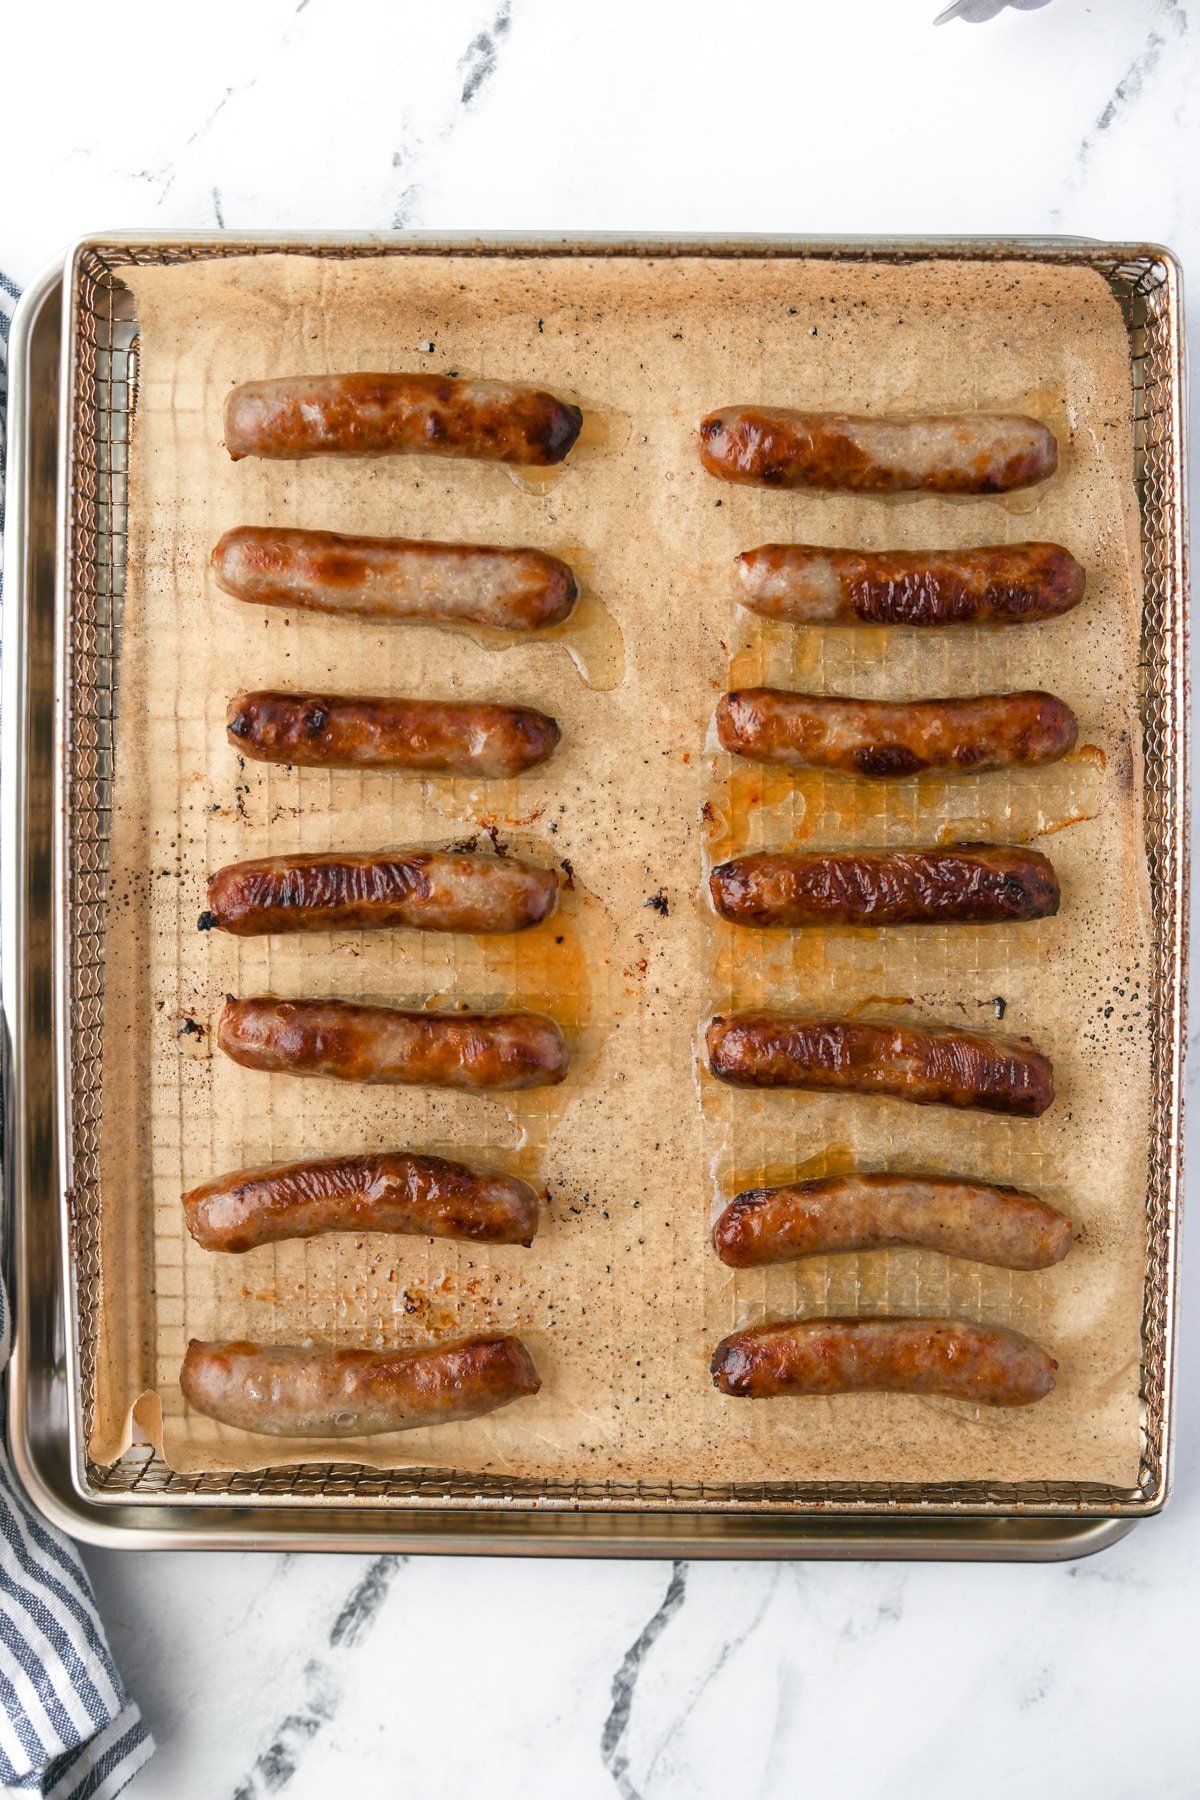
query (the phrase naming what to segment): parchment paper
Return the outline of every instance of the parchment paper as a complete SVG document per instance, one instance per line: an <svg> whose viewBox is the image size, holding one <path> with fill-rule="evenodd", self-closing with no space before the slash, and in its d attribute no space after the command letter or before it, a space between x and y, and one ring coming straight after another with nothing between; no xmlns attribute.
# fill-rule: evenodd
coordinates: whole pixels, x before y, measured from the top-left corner
<svg viewBox="0 0 1200 1800"><path fill-rule="evenodd" d="M565 1479L1135 1480L1148 1117L1148 924L1136 694L1140 575L1126 330L1100 276L1044 266L409 257L358 262L271 256L132 271L141 327L106 956L102 1337L93 1454L108 1461L128 1442L132 1408L176 1469L245 1468L331 1456ZM507 648L423 627L381 628L239 604L215 589L207 553L229 526L265 523L544 546L569 556L589 585L581 622L558 638ZM468 1425L338 1444L257 1439L187 1413L177 1377L188 1336L384 1346L480 1328L519 1330L545 1379L540 1396ZM422 459L232 464L221 443L221 406L232 383L276 373L428 368L532 381L579 400L590 415L582 444L561 472L524 484L500 468ZM209 870L270 851L443 842L492 833L517 852L569 865L575 882L551 927L490 945L403 932L252 941L195 930ZM693 443L698 417L735 400L879 411L1022 408L1045 416L1061 436L1062 469L1046 488L1005 500L892 502L735 489L703 473ZM1031 1187L1071 1213L1078 1239L1059 1268L1015 1276L924 1252L877 1253L733 1275L714 1258L707 1232L720 1200L753 1179L852 1166L946 1169ZM528 1252L345 1235L224 1257L199 1250L184 1233L180 1192L215 1173L265 1161L385 1146L435 1147L526 1171L549 1192L541 1232ZM731 679L898 698L1048 686L1077 710L1082 749L1053 770L887 785L732 768L706 737L715 700ZM922 842L1038 835L1062 877L1060 916L1030 926L765 934L716 926L702 894L705 860L744 845ZM721 1090L696 1064L700 1027L712 1008L763 1002L1028 1033L1054 1059L1059 1098L1039 1122L864 1100ZM212 1048L225 992L545 1007L568 1027L576 1060L562 1090L496 1101L246 1072ZM730 563L737 550L774 539L887 548L1030 538L1064 541L1088 568L1088 597L1068 618L1005 632L798 631L765 625L734 607ZM893 1396L751 1404L715 1394L706 1364L726 1330L770 1315L886 1310L946 1313L1018 1325L1059 1357L1058 1388L1043 1404L1007 1413ZM525 700L556 714L565 741L546 769L504 785L242 765L224 737L225 707L237 688L265 685Z"/></svg>

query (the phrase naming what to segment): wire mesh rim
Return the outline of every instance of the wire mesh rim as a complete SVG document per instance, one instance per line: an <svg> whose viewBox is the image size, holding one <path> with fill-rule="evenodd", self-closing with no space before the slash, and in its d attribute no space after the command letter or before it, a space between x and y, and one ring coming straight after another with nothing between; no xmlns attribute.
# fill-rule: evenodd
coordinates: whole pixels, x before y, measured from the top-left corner
<svg viewBox="0 0 1200 1800"><path fill-rule="evenodd" d="M103 1011L104 856L119 602L123 588L124 468L113 464L112 420L129 417L136 384L136 335L115 353L126 358L120 379L113 372L118 296L133 297L117 273L124 268L278 252L361 259L405 253L432 255L762 256L806 254L845 260L1067 260L1099 270L1121 303L1130 334L1145 590L1142 639L1146 838L1153 912L1151 1124L1147 1195L1147 1259L1142 1326L1143 1454L1134 1488L1080 1482L958 1483L588 1483L458 1474L424 1467L387 1471L341 1462L292 1465L242 1473L179 1474L143 1445L104 1468L81 1452L79 1475L91 1498L181 1503L215 1495L261 1503L301 1494L346 1505L679 1507L812 1510L822 1512L1121 1512L1157 1510L1165 1497L1170 1434L1170 1400L1186 920L1182 911L1186 765L1171 750L1186 728L1186 573L1182 540L1181 448L1178 442L1179 324L1170 261L1155 248L1001 243L849 245L740 242L724 246L627 240L493 243L444 240L313 242L267 240L86 242L76 250L70 294L72 333L64 691L66 958L69 1000L62 1068L72 1071L65 1145L76 1314L73 1350L84 1443L90 1433L94 1401L99 1272L99 1040ZM1149 409L1146 398L1162 392L1167 404ZM112 398L120 387L127 393L124 411Z"/></svg>

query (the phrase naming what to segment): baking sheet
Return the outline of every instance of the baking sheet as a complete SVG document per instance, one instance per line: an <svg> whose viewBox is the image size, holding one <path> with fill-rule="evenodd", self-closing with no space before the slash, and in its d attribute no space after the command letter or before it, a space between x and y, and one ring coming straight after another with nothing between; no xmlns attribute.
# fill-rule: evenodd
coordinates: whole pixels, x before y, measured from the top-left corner
<svg viewBox="0 0 1200 1800"><path fill-rule="evenodd" d="M252 1467L325 1455L597 1479L1135 1479L1147 1118L1146 917L1135 699L1139 562L1124 321L1099 275L1027 265L848 266L765 262L412 259L358 264L269 257L136 272L141 341L108 932L103 1179L103 1319L93 1454L105 1461L125 1444L132 1402L177 1468ZM589 581L582 639L505 650L422 628L383 630L241 607L211 586L206 552L229 524L271 522L540 544L570 554ZM731 662L741 682L760 670L817 690L925 695L1044 683L1073 704L1089 751L1038 778L877 787L806 779L797 796L704 754L706 724ZM432 945L413 934L254 944L195 933L206 869L270 850L453 839L478 831L574 867L561 930L497 947ZM176 1375L188 1335L394 1343L488 1325L522 1330L546 1379L540 1397L472 1425L336 1446L255 1440L183 1414ZM338 367L433 367L537 381L579 398L593 413L583 451L545 484L521 485L497 468L431 463L231 465L220 444L220 406L229 384L258 374ZM1030 927L798 935L751 947L720 933L699 899L702 856L733 841L884 842L1035 831L1095 812L1048 840L1065 887L1061 917ZM763 990L784 1004L856 1006L974 1024L1005 1004L1004 1030L1029 1033L1056 1058L1060 1098L1042 1122L974 1119L886 1102L730 1094L694 1071L696 1032L711 1004L753 1003ZM715 1195L774 1167L881 1166L953 1167L1037 1186L1078 1220L1079 1241L1060 1269L1021 1278L907 1251L732 1276L706 1248ZM1022 405L1051 419L1065 443L1064 470L1045 490L1001 502L874 502L729 489L701 473L691 440L700 413L735 398L876 409ZM185 1241L181 1188L240 1163L405 1142L509 1156L550 1186L546 1223L531 1252L344 1237L218 1259ZM558 1094L497 1103L253 1075L208 1052L225 990L545 1004L576 1037L576 1072ZM778 536L879 546L1034 536L1065 540L1089 567L1090 597L1069 619L1005 634L793 633L736 615L727 567L737 549ZM791 1308L950 1310L1032 1329L1061 1359L1059 1389L1037 1409L983 1417L947 1402L862 1398L752 1406L713 1393L706 1359L724 1329ZM548 770L504 788L238 766L223 737L224 704L237 685L295 684L528 699L557 713L567 738Z"/></svg>

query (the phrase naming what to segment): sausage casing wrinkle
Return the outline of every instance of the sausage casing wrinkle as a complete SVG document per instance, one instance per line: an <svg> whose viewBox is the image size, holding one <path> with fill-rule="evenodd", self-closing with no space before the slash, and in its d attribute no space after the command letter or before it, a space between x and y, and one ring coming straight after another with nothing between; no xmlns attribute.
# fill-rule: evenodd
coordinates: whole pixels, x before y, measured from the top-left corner
<svg viewBox="0 0 1200 1800"><path fill-rule="evenodd" d="M426 454L534 466L557 465L570 452L583 425L581 409L540 390L512 383L421 373L351 373L279 378L242 384L228 393L224 411L225 444L234 461L249 456L291 460L322 455Z"/></svg>
<svg viewBox="0 0 1200 1800"><path fill-rule="evenodd" d="M771 1012L713 1018L706 1031L710 1073L734 1086L861 1093L925 1104L977 1109L1023 1117L1039 1117L1054 1100L1053 1070L1050 1062L1027 1042L947 1028L925 1028L842 1019L800 1018Z"/></svg>
<svg viewBox="0 0 1200 1800"><path fill-rule="evenodd" d="M709 890L717 914L728 921L747 927L794 927L837 924L884 926L947 923L1004 923L1050 917L1058 911L1060 892L1052 864L1044 855L1025 847L963 846L952 849L910 849L882 851L763 853L747 854L713 868Z"/></svg>
<svg viewBox="0 0 1200 1800"><path fill-rule="evenodd" d="M461 1163L434 1156L394 1151L313 1159L291 1164L233 1172L209 1181L182 1196L186 1225L195 1242L212 1251L242 1253L262 1244L340 1231L419 1235L500 1244L530 1244L538 1226L538 1197L528 1184L514 1177L477 1171Z"/></svg>
<svg viewBox="0 0 1200 1800"><path fill-rule="evenodd" d="M451 626L476 625L509 632L534 631L559 624L570 615L580 592L573 570L560 559L543 550L355 536L297 528L241 526L226 532L212 551L212 567L218 587L240 601L372 620L426 622Z"/></svg>
<svg viewBox="0 0 1200 1800"><path fill-rule="evenodd" d="M218 1026L218 1046L240 1065L257 1070L374 1083L447 1087L477 1093L514 1091L560 1083L568 1073L569 1055L563 1032L553 1020L534 1013L415 1012L342 1000L285 1000L272 997L228 998Z"/></svg>
<svg viewBox="0 0 1200 1800"><path fill-rule="evenodd" d="M719 701L716 716L717 738L725 751L755 761L880 778L906 777L928 770L975 772L1014 766L1034 766L1055 761L1074 748L1079 728L1070 707L1052 695L1034 690L1003 695L893 702L802 694L761 687L730 692Z"/></svg>
<svg viewBox="0 0 1200 1800"><path fill-rule="evenodd" d="M763 616L793 624L880 625L922 628L973 625L1008 626L1054 618L1078 605L1086 588L1086 572L1067 549L1052 543L1033 542L958 550L864 551L797 545L768 545L741 553L734 563L739 604Z"/></svg>
<svg viewBox="0 0 1200 1800"><path fill-rule="evenodd" d="M1047 1268L1061 1261L1070 1248L1072 1225L1061 1212L1022 1190L955 1177L873 1173L809 1179L782 1186L748 1190L729 1201L713 1228L713 1244L721 1260L733 1268L749 1268L823 1254L856 1253L896 1246L914 1246L999 1267L1025 1271Z"/></svg>
<svg viewBox="0 0 1200 1800"><path fill-rule="evenodd" d="M991 1406L1025 1405L1042 1398L1054 1387L1055 1360L1031 1340L1013 1331L942 1319L880 1317L867 1319L825 1318L764 1325L732 1333L717 1348L710 1365L715 1387L727 1395L756 1399L784 1396L826 1396L870 1391L922 1395L935 1394Z"/></svg>
<svg viewBox="0 0 1200 1800"><path fill-rule="evenodd" d="M516 1336L480 1335L432 1347L375 1351L190 1341L179 1380L185 1398L193 1408L222 1423L245 1431L276 1436L355 1438L476 1418L539 1390L540 1381L528 1349Z"/></svg>
<svg viewBox="0 0 1200 1800"><path fill-rule="evenodd" d="M236 695L227 712L228 741L243 754L257 761L313 767L378 767L442 774L471 774L487 778L511 778L549 759L562 737L555 719L531 708L478 702L445 702L261 690Z"/></svg>
<svg viewBox="0 0 1200 1800"><path fill-rule="evenodd" d="M707 471L725 480L766 486L870 493L923 492L946 494L989 494L1027 487L1048 478L1057 468L1057 441L1043 423L1025 416L978 413L917 417L857 416L757 406L731 406L706 416L700 424L700 456Z"/></svg>
<svg viewBox="0 0 1200 1800"><path fill-rule="evenodd" d="M299 854L264 858L231 865L216 872L208 881L208 909L200 918L201 929L216 927L237 935L405 927L438 932L503 933L524 930L546 919L556 903L559 882L558 871L495 855L453 851L376 852Z"/></svg>

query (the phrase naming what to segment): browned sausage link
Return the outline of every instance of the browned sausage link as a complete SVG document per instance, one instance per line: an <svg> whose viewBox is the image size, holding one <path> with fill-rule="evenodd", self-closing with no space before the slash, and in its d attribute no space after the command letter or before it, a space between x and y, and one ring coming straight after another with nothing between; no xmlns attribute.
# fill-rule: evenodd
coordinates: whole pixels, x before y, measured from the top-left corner
<svg viewBox="0 0 1200 1800"><path fill-rule="evenodd" d="M246 383L233 389L224 402L225 444L235 461L247 455L288 460L324 455L426 454L536 466L556 465L567 456L582 429L583 415L578 407L540 390L512 383L416 373L356 373L319 376L298 376Z"/></svg>
<svg viewBox="0 0 1200 1800"><path fill-rule="evenodd" d="M896 702L813 696L764 688L730 692L718 704L716 719L719 743L726 751L752 760L875 777L905 777L927 770L980 771L1053 762L1075 747L1078 725L1068 705L1047 693L1033 691L1002 695Z"/></svg>
<svg viewBox="0 0 1200 1800"><path fill-rule="evenodd" d="M1052 1391L1057 1362L1034 1342L1013 1331L942 1319L907 1318L826 1318L765 1325L733 1333L719 1345L710 1364L715 1387L727 1395L757 1399L781 1396L822 1396L865 1392L940 1395L985 1405L1012 1406L1032 1403Z"/></svg>
<svg viewBox="0 0 1200 1800"><path fill-rule="evenodd" d="M729 922L752 927L794 927L836 924L883 926L944 923L1001 923L1037 919L1057 913L1060 889L1051 862L1039 852L1024 848L979 845L945 849L747 854L713 868L709 889L716 912Z"/></svg>
<svg viewBox="0 0 1200 1800"><path fill-rule="evenodd" d="M561 737L557 721L532 708L473 702L444 702L261 691L239 694L229 706L227 728L230 741L245 755L260 761L318 767L375 767L509 779L549 759Z"/></svg>
<svg viewBox="0 0 1200 1800"><path fill-rule="evenodd" d="M529 928L547 917L557 902L558 872L505 857L454 851L381 852L297 854L246 861L218 870L208 881L208 910L199 917L200 929L219 928L240 936L356 929L408 927L437 932L507 933Z"/></svg>
<svg viewBox="0 0 1200 1800"><path fill-rule="evenodd" d="M573 571L557 557L536 549L350 536L323 531L245 526L228 531L213 549L212 564L216 581L225 592L246 602L388 621L416 620L451 625L481 625L508 631L532 631L558 624L569 615L580 592Z"/></svg>
<svg viewBox="0 0 1200 1800"><path fill-rule="evenodd" d="M279 1437L356 1438L477 1418L539 1389L541 1382L526 1346L515 1336L479 1335L431 1347L373 1351L190 1341L179 1380L188 1405L221 1423L242 1430Z"/></svg>
<svg viewBox="0 0 1200 1800"><path fill-rule="evenodd" d="M325 1158L232 1173L203 1184L182 1196L189 1234L206 1250L241 1253L262 1244L341 1231L370 1232L450 1238L497 1244L529 1244L538 1229L538 1198L531 1186L515 1177L477 1171L459 1162L404 1151Z"/></svg>
<svg viewBox="0 0 1200 1800"><path fill-rule="evenodd" d="M700 455L707 471L728 481L768 486L882 494L918 491L945 494L989 494L1027 487L1047 479L1057 468L1057 441L1043 423L1025 416L978 413L912 417L868 417L738 405L707 416L700 424Z"/></svg>
<svg viewBox="0 0 1200 1800"><path fill-rule="evenodd" d="M929 1029L837 1019L804 1019L769 1012L712 1019L705 1035L712 1075L735 1086L857 1093L896 1098L918 1104L938 1104L1030 1117L1040 1116L1054 1098L1052 1065L1027 1042L946 1028Z"/></svg>
<svg viewBox="0 0 1200 1800"><path fill-rule="evenodd" d="M567 1045L558 1025L542 1015L526 1013L453 1013L413 1012L340 1000L285 1000L272 997L229 998L223 1010L218 1029L218 1044L235 1062L252 1069L364 1082L446 1087L478 1093L503 1092L558 1084L566 1077L569 1060Z"/></svg>
<svg viewBox="0 0 1200 1800"><path fill-rule="evenodd" d="M765 616L795 624L882 625L937 627L971 624L1010 625L1056 617L1077 605L1085 592L1085 572L1066 548L1050 543L1022 543L953 551L931 550L866 552L799 545L768 545L742 553L735 561L739 604Z"/></svg>
<svg viewBox="0 0 1200 1800"><path fill-rule="evenodd" d="M917 1176L877 1173L811 1179L777 1187L744 1191L729 1202L714 1226L713 1244L721 1261L734 1268L750 1268L820 1254L854 1253L895 1246L915 1246L1000 1267L1025 1271L1045 1269L1061 1261L1070 1248L1072 1224L1062 1213L1026 1191L949 1176Z"/></svg>

